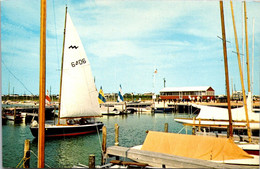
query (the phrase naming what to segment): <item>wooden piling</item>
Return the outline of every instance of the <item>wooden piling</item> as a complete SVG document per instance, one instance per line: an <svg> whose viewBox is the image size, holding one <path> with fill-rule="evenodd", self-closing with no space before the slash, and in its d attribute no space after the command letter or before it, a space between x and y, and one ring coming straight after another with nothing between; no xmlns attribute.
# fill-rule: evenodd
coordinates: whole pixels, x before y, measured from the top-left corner
<svg viewBox="0 0 260 169"><path fill-rule="evenodd" d="M23 164L23 168L30 168L30 140L26 139L28 140L25 140L24 147L24 157Z"/></svg>
<svg viewBox="0 0 260 169"><path fill-rule="evenodd" d="M199 132L201 132L201 125L200 127L201 123L201 119L199 117Z"/></svg>
<svg viewBox="0 0 260 169"><path fill-rule="evenodd" d="M14 112L13 117L14 115L14 124L16 121L16 108L14 108Z"/></svg>
<svg viewBox="0 0 260 169"><path fill-rule="evenodd" d="M118 146L119 144L119 127L117 123L115 125L115 146Z"/></svg>
<svg viewBox="0 0 260 169"><path fill-rule="evenodd" d="M105 163L106 157L105 157L107 149L106 143L107 139L106 140L107 135L107 131L106 126L103 126L102 129L102 150L101 161L101 165L104 165Z"/></svg>
<svg viewBox="0 0 260 169"><path fill-rule="evenodd" d="M168 123L165 123L164 128L164 132L168 132Z"/></svg>
<svg viewBox="0 0 260 169"><path fill-rule="evenodd" d="M193 123L194 125L192 127L192 135L196 135L196 131L195 122L195 117L193 117Z"/></svg>
<svg viewBox="0 0 260 169"><path fill-rule="evenodd" d="M95 155L94 154L90 154L89 157L89 168L94 169L95 167Z"/></svg>

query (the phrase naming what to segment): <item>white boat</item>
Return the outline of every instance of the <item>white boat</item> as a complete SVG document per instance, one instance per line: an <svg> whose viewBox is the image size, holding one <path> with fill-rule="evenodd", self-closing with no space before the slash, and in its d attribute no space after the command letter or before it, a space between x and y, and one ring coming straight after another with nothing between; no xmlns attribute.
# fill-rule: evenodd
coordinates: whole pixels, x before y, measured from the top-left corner
<svg viewBox="0 0 260 169"><path fill-rule="evenodd" d="M222 129L226 130L226 126L229 125L228 110L227 108L222 108L209 106L199 105L192 105L200 109L200 111L198 115L194 120L191 118L177 118L173 119L177 122L179 122L184 124L188 124L193 125L191 124L200 125L206 127ZM233 126L234 130L239 130L239 129L243 130L247 130L246 125L246 119L244 107L239 107L241 108L237 108L231 109L232 115ZM247 113L249 118L250 127L252 131L253 135L259 135L260 123L259 125L260 114L251 111Z"/></svg>
<svg viewBox="0 0 260 169"><path fill-rule="evenodd" d="M90 64L87 57L83 46L79 36L74 26L70 16L67 11L67 6L66 8L64 36L62 63L61 70L60 98L59 119L58 124L54 125L45 125L45 137L51 137L68 136L81 135L96 132L103 127L103 123L99 122L95 122L94 117L101 117L98 100L98 93L95 86L94 79L92 75ZM32 133L34 137L38 137L38 125L35 120L30 127ZM66 119L61 124L60 119Z"/></svg>

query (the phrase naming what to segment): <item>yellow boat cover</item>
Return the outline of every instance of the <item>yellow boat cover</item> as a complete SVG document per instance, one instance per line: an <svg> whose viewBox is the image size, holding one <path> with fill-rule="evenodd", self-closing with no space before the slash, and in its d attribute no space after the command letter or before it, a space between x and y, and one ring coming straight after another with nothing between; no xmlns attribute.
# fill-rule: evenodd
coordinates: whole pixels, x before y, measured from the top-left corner
<svg viewBox="0 0 260 169"><path fill-rule="evenodd" d="M219 161L226 160L241 159L254 158L251 156L239 147L231 140L227 138L220 138L205 136L189 135L170 133L150 131L147 136L141 149L143 150L162 153L180 156L198 159Z"/></svg>

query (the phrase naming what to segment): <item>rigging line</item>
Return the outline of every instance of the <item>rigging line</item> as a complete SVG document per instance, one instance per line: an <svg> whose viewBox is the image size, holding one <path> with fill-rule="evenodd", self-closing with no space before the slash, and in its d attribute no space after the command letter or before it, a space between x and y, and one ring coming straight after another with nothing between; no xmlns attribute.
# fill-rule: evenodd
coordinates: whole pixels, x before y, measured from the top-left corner
<svg viewBox="0 0 260 169"><path fill-rule="evenodd" d="M38 156L31 150L30 151L38 160ZM45 165L49 168L54 168L52 167L51 167L45 163Z"/></svg>
<svg viewBox="0 0 260 169"><path fill-rule="evenodd" d="M56 22L55 7L54 0L51 2L53 2L53 6L52 4L53 10L54 20L54 24L56 39L56 53L57 61L57 65L59 68L59 64L58 49L58 42L57 33Z"/></svg>
<svg viewBox="0 0 260 169"><path fill-rule="evenodd" d="M13 75L16 80L21 83L24 88L30 93L33 95L33 94L24 84L24 83L13 74L6 65L2 59L2 62L5 67L11 75Z"/></svg>
<svg viewBox="0 0 260 169"><path fill-rule="evenodd" d="M100 136L98 126L96 124L97 134L98 132L99 143L102 154L103 154L102 145Z"/></svg>

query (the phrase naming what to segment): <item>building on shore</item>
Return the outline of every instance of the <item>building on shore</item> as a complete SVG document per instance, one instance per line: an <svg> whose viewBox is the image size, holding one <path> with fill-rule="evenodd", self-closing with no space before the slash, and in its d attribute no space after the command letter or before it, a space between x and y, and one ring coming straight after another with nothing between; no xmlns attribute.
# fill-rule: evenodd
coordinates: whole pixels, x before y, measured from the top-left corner
<svg viewBox="0 0 260 169"><path fill-rule="evenodd" d="M163 100L180 100L201 101L205 101L214 100L215 98L215 93L214 89L210 86L199 86L197 87L167 87L160 90L160 99Z"/></svg>

